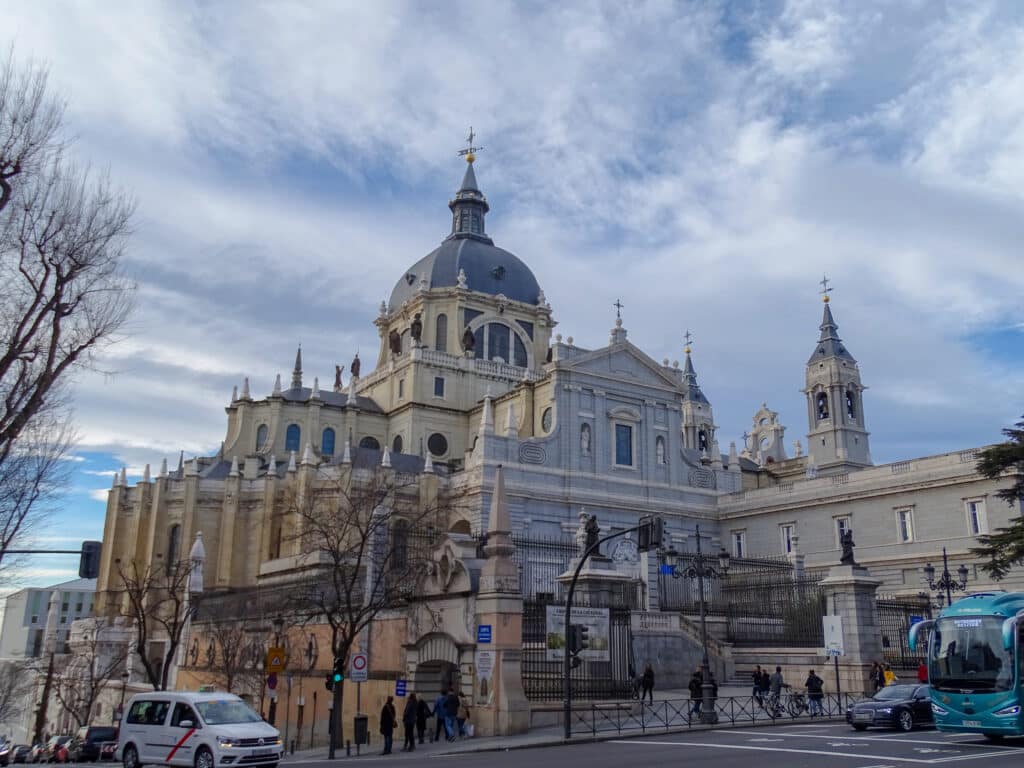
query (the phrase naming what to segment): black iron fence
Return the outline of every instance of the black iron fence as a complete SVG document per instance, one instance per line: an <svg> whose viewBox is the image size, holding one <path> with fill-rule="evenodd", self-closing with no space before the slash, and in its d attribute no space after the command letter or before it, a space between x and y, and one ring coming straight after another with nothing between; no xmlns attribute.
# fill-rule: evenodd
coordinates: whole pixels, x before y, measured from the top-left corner
<svg viewBox="0 0 1024 768"><path fill-rule="evenodd" d="M571 731L574 736L596 735L606 733L635 733L691 727L703 725L691 699L668 699L655 701L653 705L645 705L635 701L614 703L588 703L574 704L571 720ZM804 693L787 691L776 706L752 696L716 698L715 705L719 725L761 724L766 725L788 723L801 720L810 721L810 705ZM820 719L825 720L838 720L845 719L847 709L861 697L849 694L824 694L821 703Z"/></svg>
<svg viewBox="0 0 1024 768"><path fill-rule="evenodd" d="M776 558L731 558L728 574L722 579L704 580L704 597L709 615L727 615L732 591L731 585L739 585L744 588L749 584L766 581L792 579L794 571L792 564L784 557ZM659 573L659 603L662 611L699 612L700 594L697 580L677 578L670 574ZM694 564L696 553L680 553L675 573L681 573ZM705 563L717 567L717 557L705 557Z"/></svg>
<svg viewBox="0 0 1024 768"><path fill-rule="evenodd" d="M513 557L519 568L521 589L524 599L550 600L561 593L561 585L556 578L567 570L572 559L577 556L579 551L574 539L567 537L546 539L532 538L521 535L512 535L515 551Z"/></svg>
<svg viewBox="0 0 1024 768"><path fill-rule="evenodd" d="M899 597L887 596L879 597L876 601L877 614L881 633L881 639L884 662L896 669L915 670L923 657L923 652L911 653L908 644L908 638L910 627L917 622L930 619L932 615L932 607L929 599L926 595ZM921 644L918 648L926 648L927 644Z"/></svg>

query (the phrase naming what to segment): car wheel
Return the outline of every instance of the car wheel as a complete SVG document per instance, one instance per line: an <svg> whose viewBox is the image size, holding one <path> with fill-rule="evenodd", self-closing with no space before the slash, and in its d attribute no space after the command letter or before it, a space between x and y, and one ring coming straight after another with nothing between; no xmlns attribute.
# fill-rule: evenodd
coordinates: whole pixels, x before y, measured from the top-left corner
<svg viewBox="0 0 1024 768"><path fill-rule="evenodd" d="M205 747L201 747L196 753L195 762L195 768L214 768L214 759L212 754L209 749Z"/></svg>
<svg viewBox="0 0 1024 768"><path fill-rule="evenodd" d="M139 761L137 750L133 745L129 744L124 748L123 755L123 768L141 768L141 764Z"/></svg>
<svg viewBox="0 0 1024 768"><path fill-rule="evenodd" d="M1003 734L993 733L985 733L984 736L988 741L993 742L1002 742L1004 737Z"/></svg>
<svg viewBox="0 0 1024 768"><path fill-rule="evenodd" d="M908 732L912 730L914 725L912 713L908 710L901 710L897 716L897 724L899 729L905 732Z"/></svg>
<svg viewBox="0 0 1024 768"><path fill-rule="evenodd" d="M868 726L861 724L856 724L854 725L853 726L854 730L861 732L866 730Z"/></svg>

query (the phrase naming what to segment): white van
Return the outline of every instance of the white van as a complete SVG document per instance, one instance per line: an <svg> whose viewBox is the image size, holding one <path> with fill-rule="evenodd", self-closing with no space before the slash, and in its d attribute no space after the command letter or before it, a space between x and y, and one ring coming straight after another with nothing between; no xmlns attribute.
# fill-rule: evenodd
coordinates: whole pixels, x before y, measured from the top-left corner
<svg viewBox="0 0 1024 768"><path fill-rule="evenodd" d="M159 764L200 768L219 768L223 766L262 766L266 768L276 768L284 752L279 731L262 720L260 716L236 695L220 692L156 692L134 695L128 705L119 733L117 753L125 768Z"/></svg>

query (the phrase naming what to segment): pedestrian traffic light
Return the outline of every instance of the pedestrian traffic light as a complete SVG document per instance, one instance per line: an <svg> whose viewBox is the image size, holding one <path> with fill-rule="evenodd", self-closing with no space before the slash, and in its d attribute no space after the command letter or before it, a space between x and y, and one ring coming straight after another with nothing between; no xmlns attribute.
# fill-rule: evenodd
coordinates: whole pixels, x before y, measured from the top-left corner
<svg viewBox="0 0 1024 768"><path fill-rule="evenodd" d="M332 673L325 674L324 688L329 692L333 692L334 686L334 677Z"/></svg>
<svg viewBox="0 0 1024 768"><path fill-rule="evenodd" d="M93 579L98 577L102 544L98 541L83 541L80 557L79 574L80 578Z"/></svg>

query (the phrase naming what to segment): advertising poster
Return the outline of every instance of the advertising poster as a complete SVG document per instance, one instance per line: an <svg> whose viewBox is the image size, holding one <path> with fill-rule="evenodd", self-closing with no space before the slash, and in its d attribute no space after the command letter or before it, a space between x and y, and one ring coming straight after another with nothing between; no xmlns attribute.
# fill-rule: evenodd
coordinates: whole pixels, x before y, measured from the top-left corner
<svg viewBox="0 0 1024 768"><path fill-rule="evenodd" d="M571 616L572 624L587 626L589 647L579 655L584 661L609 661L610 617L608 608L592 608L574 607ZM550 661L563 660L566 645L565 614L565 606L548 605L546 617L546 659Z"/></svg>

